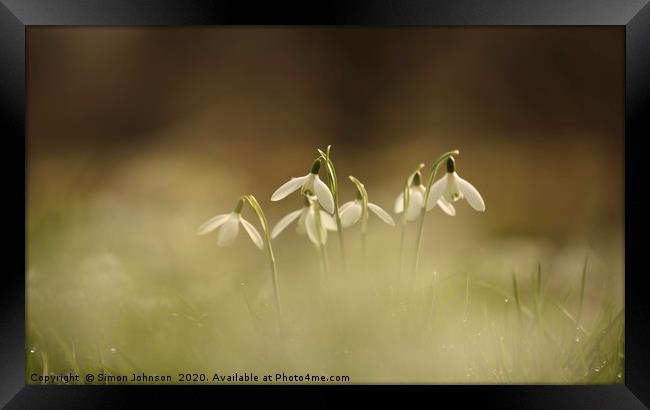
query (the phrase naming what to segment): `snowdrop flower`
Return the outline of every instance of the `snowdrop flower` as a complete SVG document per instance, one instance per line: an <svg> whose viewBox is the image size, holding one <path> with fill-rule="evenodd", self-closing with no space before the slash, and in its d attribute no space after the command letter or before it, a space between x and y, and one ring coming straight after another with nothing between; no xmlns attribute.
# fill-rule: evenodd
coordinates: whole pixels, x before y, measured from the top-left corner
<svg viewBox="0 0 650 410"><path fill-rule="evenodd" d="M320 159L317 159L313 164L310 173L301 177L294 177L277 189L272 195L271 200L276 201L281 200L297 190L301 188L301 192L309 191L315 193L319 202L326 211L331 213L334 212L334 202L332 194L326 184L320 179L318 174L321 166Z"/></svg>
<svg viewBox="0 0 650 410"><path fill-rule="evenodd" d="M340 213L341 223L343 227L348 227L354 224L360 220L363 210L363 199L358 191L357 194L357 198L342 205L340 209ZM391 216L384 210L376 204L368 202L368 209L375 213L381 220L389 225L394 226L395 223Z"/></svg>
<svg viewBox="0 0 650 410"><path fill-rule="evenodd" d="M424 204L423 203L426 189L421 180L421 172L417 171L414 175L409 190L409 199L408 208L406 212L406 221L412 221L417 219ZM439 197L434 200L431 195L428 202L433 205L427 207L427 211L432 209L437 205L446 213L451 216L455 216L455 209L453 205L443 197ZM394 209L395 213L399 214L403 212L404 202L404 194L402 191L395 200Z"/></svg>
<svg viewBox="0 0 650 410"><path fill-rule="evenodd" d="M478 211L485 211L485 205L482 197L475 187L465 180L460 177L455 170L455 160L450 156L447 161L447 171L446 175L434 183L431 188L428 200L427 209L432 208L435 204L437 200L444 199L449 202L455 202L461 199L465 198L472 208Z"/></svg>
<svg viewBox="0 0 650 410"><path fill-rule="evenodd" d="M210 219L200 226L197 231L197 235L203 235L219 229L218 236L218 240L217 244L220 246L226 246L233 242L239 232L239 225L242 225L254 243L258 248L263 249L264 247L263 239L255 227L241 216L241 211L244 204L244 200L240 199L232 213L218 215Z"/></svg>
<svg viewBox="0 0 650 410"><path fill-rule="evenodd" d="M291 212L279 220L272 230L271 234L271 238L276 238L289 225L297 219L298 220L296 230L300 234L307 234L311 241L318 246L325 243L327 239L327 230L336 231L337 227L336 223L330 214L320 209L320 219L322 226L320 241L316 222L316 214L310 203L309 197L310 192L306 192L304 206L300 209Z"/></svg>

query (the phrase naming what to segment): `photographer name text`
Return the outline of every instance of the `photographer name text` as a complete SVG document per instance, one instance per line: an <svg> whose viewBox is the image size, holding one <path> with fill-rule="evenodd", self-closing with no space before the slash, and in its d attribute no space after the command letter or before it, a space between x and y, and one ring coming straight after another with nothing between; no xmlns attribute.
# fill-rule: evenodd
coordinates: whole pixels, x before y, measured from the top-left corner
<svg viewBox="0 0 650 410"><path fill-rule="evenodd" d="M132 373L128 375L120 375L103 372L98 372L81 375L73 373L63 374L42 374L32 373L29 378L30 384L81 384L85 383L100 384L117 384L144 383L154 384L158 383L171 384L181 384L185 383L192 384L255 383L345 383L350 382L350 376L338 376L306 373L302 374L272 373L257 374L252 372L216 373L179 373L172 375L137 373Z"/></svg>

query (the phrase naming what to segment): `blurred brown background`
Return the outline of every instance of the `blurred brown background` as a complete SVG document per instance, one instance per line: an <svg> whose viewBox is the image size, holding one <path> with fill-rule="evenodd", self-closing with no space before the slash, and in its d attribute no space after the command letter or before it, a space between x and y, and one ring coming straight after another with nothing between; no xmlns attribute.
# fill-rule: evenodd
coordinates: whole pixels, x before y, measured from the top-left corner
<svg viewBox="0 0 650 410"><path fill-rule="evenodd" d="M575 230L594 229L603 224L622 223L623 197L623 29L612 28L233 28L30 28L28 36L28 151L31 182L36 185L40 172L51 176L52 168L38 166L43 161L82 151L91 156L94 189L102 186L120 166L167 143L177 152L194 152L195 158L179 156L178 161L213 161L236 173L247 172L257 176L253 192L265 197L288 176L305 174L316 147L332 143L342 177L351 172L372 184L387 183L386 188L397 191L405 173L419 162L429 162L442 151L460 148L460 171L485 193L491 229L564 236ZM30 206L38 206L41 189L30 190Z"/></svg>

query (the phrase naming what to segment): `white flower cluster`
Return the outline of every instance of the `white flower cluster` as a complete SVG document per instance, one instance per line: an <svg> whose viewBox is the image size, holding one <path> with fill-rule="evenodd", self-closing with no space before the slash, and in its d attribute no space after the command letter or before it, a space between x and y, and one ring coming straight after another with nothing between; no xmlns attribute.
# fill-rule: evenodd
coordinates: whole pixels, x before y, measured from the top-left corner
<svg viewBox="0 0 650 410"><path fill-rule="evenodd" d="M304 197L304 206L291 212L279 220L270 233L270 238L275 238L297 219L297 233L306 234L316 246L324 245L327 239L327 231L337 231L337 223L333 215L337 212L342 227L349 227L360 221L364 212L364 198L359 191L356 199L346 202L337 210L331 188L319 178L320 162L326 160L322 157L315 160L309 173L299 177L293 177L277 189L271 196L271 201L278 201L299 190ZM416 220L424 207L428 212L437 205L442 211L451 216L457 214L453 203L465 198L473 209L485 212L485 204L478 190L471 184L459 176L455 169L455 159L450 155L447 159L447 173L430 186L428 195L419 170L412 175L408 182L408 204L405 215L406 221ZM218 229L218 245L223 246L232 242L237 235L241 224L252 240L260 249L264 249L264 241L255 227L240 215L244 201L240 199L233 212L214 216L198 228L198 234L202 235ZM392 226L396 225L393 218L377 204L368 202L366 197L367 210L371 211L384 222ZM394 205L394 213L401 214L404 210L404 191L397 196Z"/></svg>

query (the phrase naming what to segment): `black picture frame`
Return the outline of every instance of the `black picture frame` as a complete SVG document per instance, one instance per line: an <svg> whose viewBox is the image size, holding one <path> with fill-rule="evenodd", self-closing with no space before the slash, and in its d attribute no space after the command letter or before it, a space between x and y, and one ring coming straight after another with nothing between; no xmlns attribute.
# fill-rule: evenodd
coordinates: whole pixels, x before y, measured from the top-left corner
<svg viewBox="0 0 650 410"><path fill-rule="evenodd" d="M144 25L366 25L418 26L423 25L466 25L619 26L625 29L625 333L625 385L553 386L435 386L384 388L364 393L364 400L398 404L418 393L418 399L435 403L445 400L457 406L474 400L489 408L643 408L650 405L649 359L650 333L647 320L650 316L649 287L642 259L648 221L643 215L645 183L643 139L650 136L650 8L647 0L540 0L374 1L370 0L312 1L295 4L241 1L121 0L0 0L0 49L1 131L6 147L2 164L5 252L5 263L0 298L0 404L12 408L111 408L134 407L136 399L150 405L176 398L195 401L198 394L216 405L222 405L226 387L186 386L163 387L31 386L25 385L25 277L27 256L25 252L26 176L25 120L26 84L26 28L39 25ZM297 396L306 399L305 404L320 405L333 398L330 389L340 390L343 386L303 386L297 389L284 386L256 386L257 392L251 395L241 385L227 388L241 403L254 400L262 404L288 393L295 408ZM345 386L343 390L357 389Z"/></svg>

